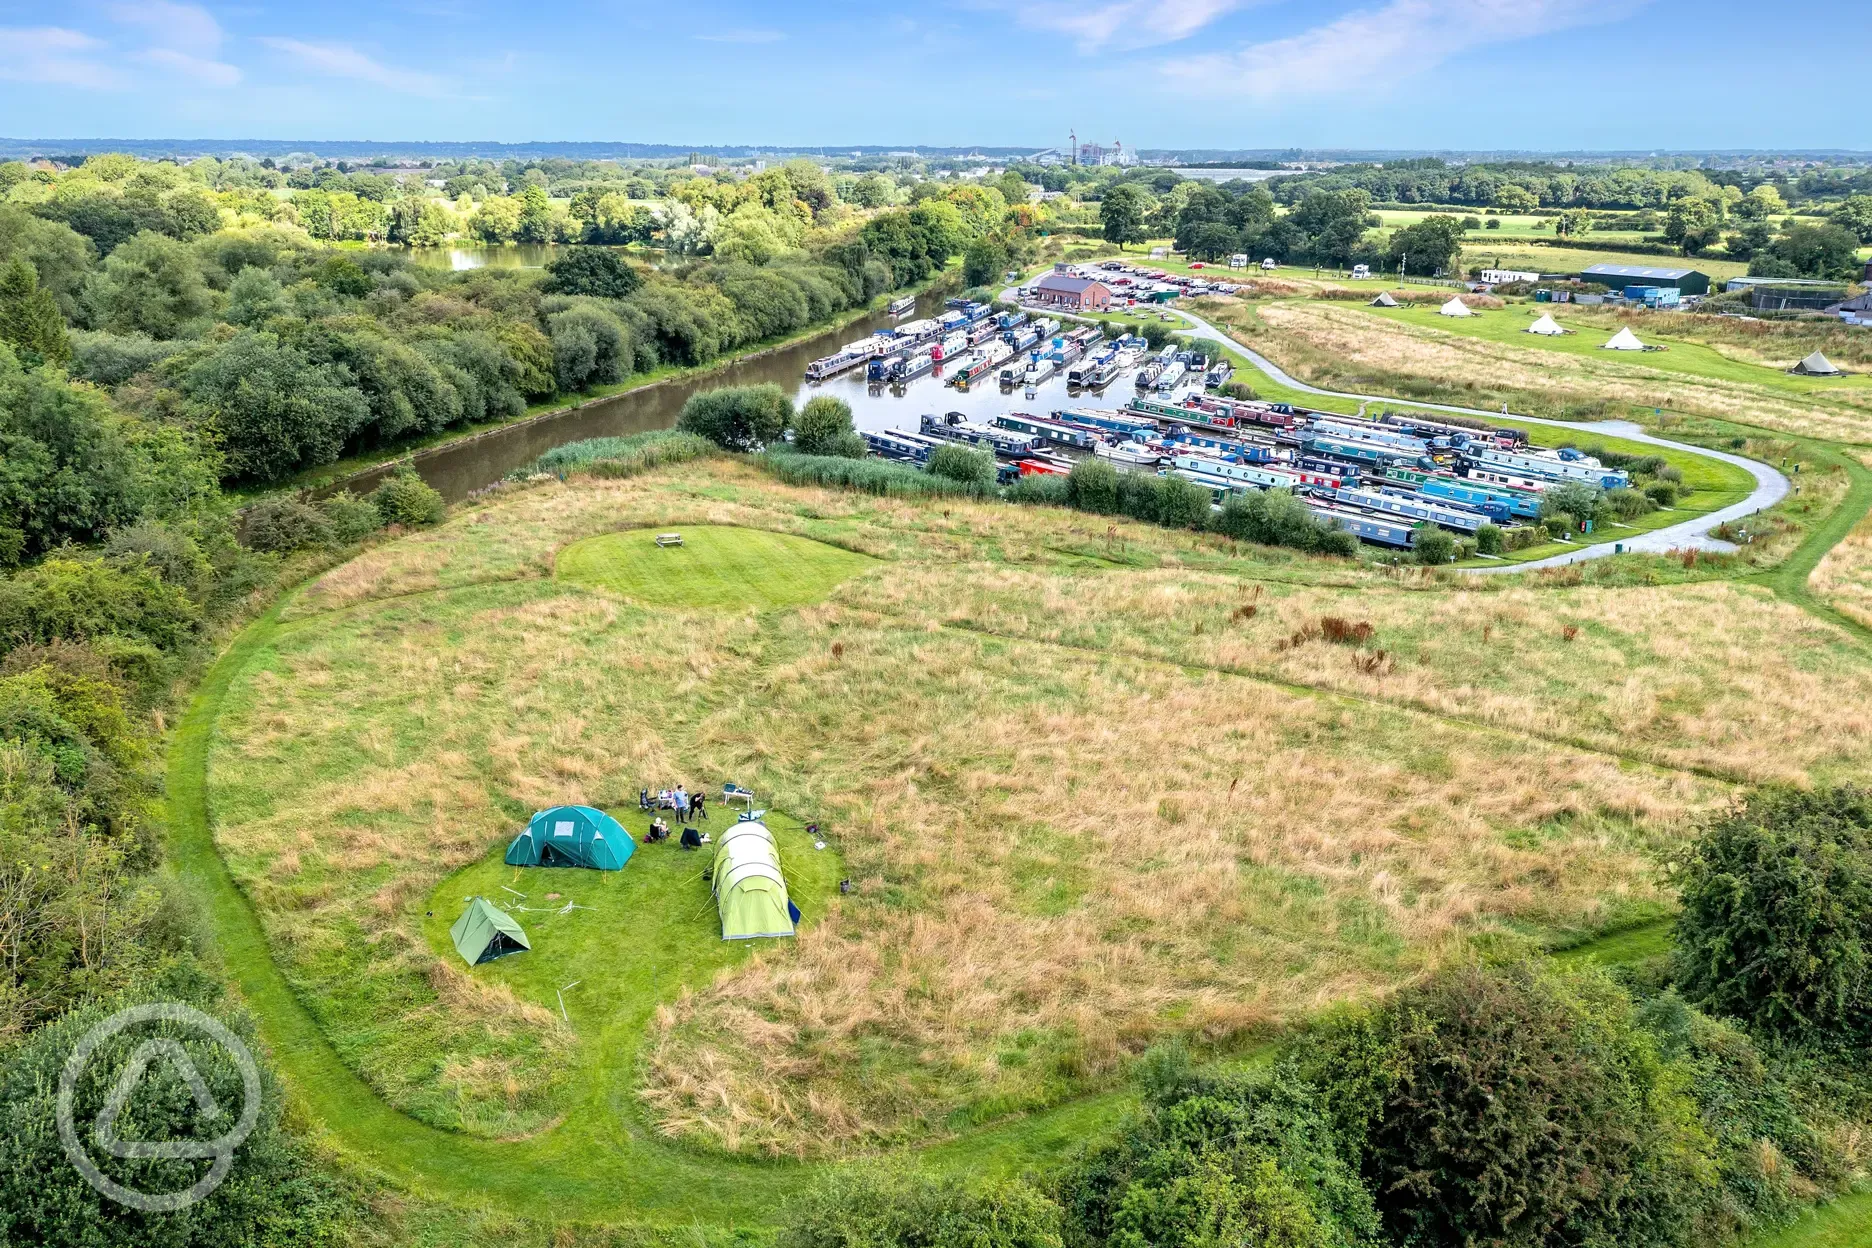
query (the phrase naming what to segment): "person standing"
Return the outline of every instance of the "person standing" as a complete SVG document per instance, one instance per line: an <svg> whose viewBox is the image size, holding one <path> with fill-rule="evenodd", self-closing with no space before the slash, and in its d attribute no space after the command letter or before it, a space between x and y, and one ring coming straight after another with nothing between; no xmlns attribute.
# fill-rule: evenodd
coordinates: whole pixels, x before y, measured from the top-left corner
<svg viewBox="0 0 1872 1248"><path fill-rule="evenodd" d="M677 821L682 824L688 821L689 799L685 789L680 784L674 792L674 802Z"/></svg>
<svg viewBox="0 0 1872 1248"><path fill-rule="evenodd" d="M691 806L694 817L699 820L706 821L708 817L706 813L706 790L699 786L692 797Z"/></svg>

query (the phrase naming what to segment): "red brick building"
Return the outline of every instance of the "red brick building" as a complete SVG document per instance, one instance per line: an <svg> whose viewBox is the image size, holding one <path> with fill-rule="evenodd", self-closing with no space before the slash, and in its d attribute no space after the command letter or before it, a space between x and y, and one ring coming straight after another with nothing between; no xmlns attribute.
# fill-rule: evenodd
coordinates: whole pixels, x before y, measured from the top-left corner
<svg viewBox="0 0 1872 1248"><path fill-rule="evenodd" d="M1084 312L1104 311L1110 307L1112 300L1111 290L1096 279L1072 276L1058 273L1049 273L1035 283L1032 289L1032 303L1069 311Z"/></svg>

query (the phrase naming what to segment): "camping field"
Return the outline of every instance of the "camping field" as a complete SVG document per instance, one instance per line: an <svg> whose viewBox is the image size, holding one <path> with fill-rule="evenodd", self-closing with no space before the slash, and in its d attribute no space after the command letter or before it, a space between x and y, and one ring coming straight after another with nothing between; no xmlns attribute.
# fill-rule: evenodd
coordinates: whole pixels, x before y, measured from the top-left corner
<svg viewBox="0 0 1872 1248"><path fill-rule="evenodd" d="M1392 571L1060 511L795 489L724 458L626 481L549 482L497 495L335 568L249 628L205 681L172 764L177 859L305 1112L332 1147L405 1189L403 1242L454 1242L539 1220L755 1227L832 1157L909 1152L935 1168L997 1175L1054 1157L1116 1114L1129 1058L1171 1036L1218 1056L1244 1052L1331 1002L1365 997L1464 952L1506 957L1639 930L1667 911L1655 857L1742 784L1848 778L1872 760L1872 659L1856 636L1768 582L1726 579L1600 588L1571 568L1513 583ZM698 861L669 844L643 845L621 875L505 867L501 852L531 810L566 801L599 805L641 832L640 787L748 784L773 811L803 922L795 941L721 944ZM533 951L470 969L453 953L446 929L470 894L508 900L533 938ZM1326 639L1322 619L1369 623L1372 636L1351 646Z"/></svg>
<svg viewBox="0 0 1872 1248"><path fill-rule="evenodd" d="M1872 381L1862 375L1838 379L1791 377L1782 369L1807 353L1787 344L1787 361L1759 362L1674 335L1642 315L1631 323L1640 338L1670 348L1661 352L1616 352L1600 349L1620 323L1602 314L1554 309L1557 322L1580 332L1554 339L1524 333L1538 305L1515 304L1484 310L1470 319L1439 317L1434 306L1385 310L1350 302L1310 299L1248 305L1240 300L1208 299L1195 301L1193 308L1309 383L1345 390L1385 390L1407 398L1490 407L1505 399L1518 412L1565 419L1631 418L1650 422L1652 411L1777 431L1784 434L1850 444L1872 439Z"/></svg>

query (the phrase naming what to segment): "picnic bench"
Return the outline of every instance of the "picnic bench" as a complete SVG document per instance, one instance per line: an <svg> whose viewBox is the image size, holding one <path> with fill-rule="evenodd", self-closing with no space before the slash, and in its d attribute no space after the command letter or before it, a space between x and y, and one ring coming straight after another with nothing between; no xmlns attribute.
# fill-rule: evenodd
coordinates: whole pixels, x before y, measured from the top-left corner
<svg viewBox="0 0 1872 1248"><path fill-rule="evenodd" d="M660 548L684 545L681 533L670 532L657 534L653 543Z"/></svg>
<svg viewBox="0 0 1872 1248"><path fill-rule="evenodd" d="M750 809L754 796L752 790L744 788L732 782L728 782L723 785L722 800L725 805L731 802L738 801L745 803Z"/></svg>

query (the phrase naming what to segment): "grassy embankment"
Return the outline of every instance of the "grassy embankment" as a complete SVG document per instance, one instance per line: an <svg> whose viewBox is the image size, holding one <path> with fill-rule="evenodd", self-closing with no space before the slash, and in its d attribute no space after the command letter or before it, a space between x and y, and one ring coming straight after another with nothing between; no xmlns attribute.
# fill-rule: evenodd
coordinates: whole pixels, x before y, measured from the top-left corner
<svg viewBox="0 0 1872 1248"><path fill-rule="evenodd" d="M1657 912L1648 846L1739 780L1823 778L1863 764L1851 715L1872 685L1863 655L1833 630L1759 590L1728 584L1623 591L1446 585L1155 530L1003 506L922 506L777 487L732 464L616 485L530 490L389 546L329 575L235 647L184 727L175 780L181 860L222 929L221 943L299 1091L342 1149L449 1200L483 1199L534 1216L666 1218L686 1200L704 1220L735 1220L806 1173L660 1145L657 1127L709 1147L785 1152L957 1137L932 1155L961 1166L1020 1164L1067 1135L1048 1113L982 1134L973 1124L1049 1104L1070 1118L1140 1044L1169 1031L1235 1044L1320 1001L1378 988L1457 948L1536 949ZM603 1078L566 1080L543 1055L567 1028L534 982L450 968L426 917L461 869L486 871L526 810L577 795L615 805L655 777L736 778L825 823L859 889L809 921L797 947L764 952L713 982L656 979L653 1023L605 1033ZM618 525L681 526L705 519L817 537L892 564L837 586L824 604L770 612L646 604L641 575L598 593L549 576L556 549ZM1309 633L1322 614L1368 620L1377 639L1352 651ZM216 718L212 809L230 880L207 842L199 771ZM518 1176L594 1149L616 1160L534 1186ZM372 1088L418 1116L464 1130L424 1127L382 1105Z"/></svg>

